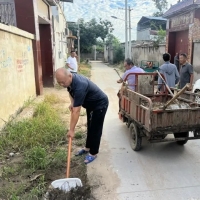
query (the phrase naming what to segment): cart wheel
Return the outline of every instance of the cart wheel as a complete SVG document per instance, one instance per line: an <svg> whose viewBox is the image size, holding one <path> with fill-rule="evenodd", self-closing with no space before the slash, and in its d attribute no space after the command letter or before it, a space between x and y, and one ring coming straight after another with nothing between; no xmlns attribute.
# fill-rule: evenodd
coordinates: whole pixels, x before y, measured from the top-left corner
<svg viewBox="0 0 200 200"><path fill-rule="evenodd" d="M185 132L181 133L174 133L174 137L176 138L189 137L189 132ZM188 141L189 140L185 140L181 141L177 141L176 140L177 144L182 145L186 144Z"/></svg>
<svg viewBox="0 0 200 200"><path fill-rule="evenodd" d="M130 141L131 147L134 151L138 151L141 149L142 139L142 138L139 134L139 130L137 126L138 125L136 125L133 123L131 123L130 126Z"/></svg>

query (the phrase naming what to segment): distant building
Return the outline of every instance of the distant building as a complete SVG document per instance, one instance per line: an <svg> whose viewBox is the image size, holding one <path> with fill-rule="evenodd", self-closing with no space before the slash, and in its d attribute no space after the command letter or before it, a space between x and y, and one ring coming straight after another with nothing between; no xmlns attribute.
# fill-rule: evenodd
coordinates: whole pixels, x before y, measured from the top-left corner
<svg viewBox="0 0 200 200"><path fill-rule="evenodd" d="M199 52L198 54L196 50L198 50L200 46L199 44L200 38L200 0L183 0L172 6L170 8L167 12L164 13L164 17L167 18L167 40L166 51L168 51L172 56L172 60L176 53L184 53L188 54L189 60L189 62L191 62L195 65L200 67L199 60Z"/></svg>
<svg viewBox="0 0 200 200"><path fill-rule="evenodd" d="M160 26L163 30L166 30L166 26L167 20L161 17L149 17L143 16L140 20L137 25L137 41L145 41L154 40L156 38L158 31L158 30Z"/></svg>
<svg viewBox="0 0 200 200"><path fill-rule="evenodd" d="M53 51L54 63L55 63L54 67L54 71L61 67L63 67L65 66L65 62L67 58L68 49L67 46L67 42L69 34L69 30L67 27L67 21L62 8L62 4L60 3L56 5L58 6L51 6L52 16L52 21L53 39L52 37L53 43Z"/></svg>

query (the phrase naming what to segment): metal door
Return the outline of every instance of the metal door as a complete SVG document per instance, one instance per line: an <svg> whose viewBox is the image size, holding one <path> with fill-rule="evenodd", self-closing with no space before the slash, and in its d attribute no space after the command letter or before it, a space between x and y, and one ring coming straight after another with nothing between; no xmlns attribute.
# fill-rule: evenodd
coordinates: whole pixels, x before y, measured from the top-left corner
<svg viewBox="0 0 200 200"><path fill-rule="evenodd" d="M176 38L175 49L176 53L186 53L188 56L189 51L188 53L188 45L189 31L187 30L182 31L176 32Z"/></svg>

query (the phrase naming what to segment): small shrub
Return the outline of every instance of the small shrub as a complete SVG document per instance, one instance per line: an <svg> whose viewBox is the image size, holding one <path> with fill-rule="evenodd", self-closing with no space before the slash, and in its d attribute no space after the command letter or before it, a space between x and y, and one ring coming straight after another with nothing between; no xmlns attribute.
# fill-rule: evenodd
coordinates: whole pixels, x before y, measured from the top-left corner
<svg viewBox="0 0 200 200"><path fill-rule="evenodd" d="M82 139L83 137L82 133L80 132L76 132L74 138L77 139Z"/></svg>
<svg viewBox="0 0 200 200"><path fill-rule="evenodd" d="M54 168L59 167L63 165L65 165L67 157L67 156L66 152L67 153L65 149L57 149L55 153L52 155L52 159L51 166L52 167Z"/></svg>
<svg viewBox="0 0 200 200"><path fill-rule="evenodd" d="M48 159L48 154L46 150L47 149L45 149L41 147L35 147L31 149L27 152L26 151L25 160L25 164L29 167L36 170L43 170L47 168L50 162L49 157Z"/></svg>
<svg viewBox="0 0 200 200"><path fill-rule="evenodd" d="M34 113L33 118L18 122L10 123L5 128L0 135L0 152L4 151L4 149L13 149L17 151L22 150L28 149L32 148L36 146L47 146L55 144L61 140L65 137L66 129L58 114L52 107L49 103L44 102L37 105Z"/></svg>
<svg viewBox="0 0 200 200"><path fill-rule="evenodd" d="M44 102L47 103L54 104L59 103L59 99L57 95L53 94L49 94L51 95L45 95Z"/></svg>

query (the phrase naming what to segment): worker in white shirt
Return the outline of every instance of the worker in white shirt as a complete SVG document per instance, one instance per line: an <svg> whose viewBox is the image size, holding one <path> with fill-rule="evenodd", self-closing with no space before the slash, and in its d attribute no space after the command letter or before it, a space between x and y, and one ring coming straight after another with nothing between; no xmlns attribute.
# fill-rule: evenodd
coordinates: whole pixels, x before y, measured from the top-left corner
<svg viewBox="0 0 200 200"><path fill-rule="evenodd" d="M71 73L77 73L78 69L77 59L76 58L76 52L72 50L71 52L71 56L67 59L66 65L68 69Z"/></svg>

